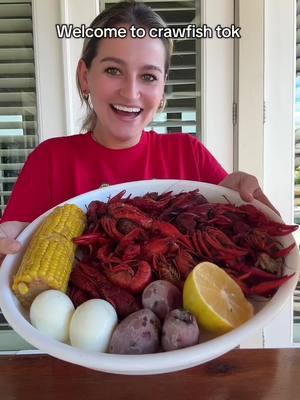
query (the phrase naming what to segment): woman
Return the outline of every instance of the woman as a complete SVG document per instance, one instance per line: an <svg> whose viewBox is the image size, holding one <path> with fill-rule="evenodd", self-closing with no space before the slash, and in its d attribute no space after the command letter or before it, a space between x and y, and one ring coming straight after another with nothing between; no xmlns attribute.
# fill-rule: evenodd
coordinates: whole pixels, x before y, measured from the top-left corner
<svg viewBox="0 0 300 400"><path fill-rule="evenodd" d="M167 179L186 179L219 184L238 191L244 200L250 201L254 198L272 206L263 194L255 177L239 171L229 175L202 144L194 137L180 133L168 135L159 135L154 132L145 132L144 128L150 123L156 113L163 109L165 101L164 90L169 68L172 51L172 42L168 39L151 38L147 33L142 39L133 38L129 33L130 26L141 27L147 32L151 27L165 27L165 24L159 16L144 4L129 2L122 2L100 14L91 24L90 28L121 27L127 28L127 38L85 39L82 55L77 67L77 83L80 95L88 108L89 112L83 127L88 133L51 139L40 144L29 156L15 186L4 214L0 228L0 255L17 252L21 245L14 239L25 226L43 212L69 198L97 188L104 184L113 184L131 181L156 178Z"/></svg>

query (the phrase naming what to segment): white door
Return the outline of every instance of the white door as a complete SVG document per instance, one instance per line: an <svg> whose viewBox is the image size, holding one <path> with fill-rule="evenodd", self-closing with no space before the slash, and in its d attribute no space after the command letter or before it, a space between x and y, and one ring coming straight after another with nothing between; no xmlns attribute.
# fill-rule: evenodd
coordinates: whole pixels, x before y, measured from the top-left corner
<svg viewBox="0 0 300 400"><path fill-rule="evenodd" d="M238 1L242 30L247 36L246 40L240 40L240 54L242 58L239 71L240 75L240 113L239 145L237 154L239 169L250 171L258 177L267 195L281 214L286 223L293 223L294 191L294 128L295 56L296 12L294 0L255 0L250 2L246 0ZM293 296L279 315L263 330L263 347L284 347L293 345Z"/></svg>

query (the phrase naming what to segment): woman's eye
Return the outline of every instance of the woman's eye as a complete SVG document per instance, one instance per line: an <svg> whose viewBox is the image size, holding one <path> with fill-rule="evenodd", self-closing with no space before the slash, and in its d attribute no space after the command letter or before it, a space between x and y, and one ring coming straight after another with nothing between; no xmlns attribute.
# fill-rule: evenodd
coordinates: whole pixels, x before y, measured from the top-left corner
<svg viewBox="0 0 300 400"><path fill-rule="evenodd" d="M105 69L105 72L111 75L120 75L120 70L118 68L114 67L109 67Z"/></svg>
<svg viewBox="0 0 300 400"><path fill-rule="evenodd" d="M150 82L156 81L157 79L158 78L154 75L150 74L144 74L143 76L143 80Z"/></svg>

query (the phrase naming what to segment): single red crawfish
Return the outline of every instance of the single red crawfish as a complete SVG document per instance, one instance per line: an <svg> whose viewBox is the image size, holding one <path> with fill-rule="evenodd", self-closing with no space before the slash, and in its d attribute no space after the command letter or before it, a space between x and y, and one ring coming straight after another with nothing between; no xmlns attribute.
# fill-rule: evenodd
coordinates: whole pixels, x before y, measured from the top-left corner
<svg viewBox="0 0 300 400"><path fill-rule="evenodd" d="M101 215L104 215L107 211L107 203L105 203L101 201L96 200L91 202L90 202L87 209L87 218L88 224L92 222L94 222L95 223Z"/></svg>
<svg viewBox="0 0 300 400"><path fill-rule="evenodd" d="M271 220L267 217L259 210L255 207L250 204L240 205L239 208L240 210L245 212L247 218L251 226L256 226L265 231L272 236L281 236L289 234L297 230L299 225L289 225Z"/></svg>
<svg viewBox="0 0 300 400"><path fill-rule="evenodd" d="M272 255L274 259L284 257L288 255L292 249L296 246L296 245L295 241L294 243L290 244L288 247L280 249L279 251Z"/></svg>
<svg viewBox="0 0 300 400"><path fill-rule="evenodd" d="M254 262L250 261L247 262L245 257L238 257L232 258L231 256L228 260L226 257L223 257L224 264L226 267L226 269L228 269L235 273L237 275L243 274L249 272L250 269L253 268L253 263Z"/></svg>
<svg viewBox="0 0 300 400"><path fill-rule="evenodd" d="M198 256L210 259L214 257L213 256L212 252L208 247L203 237L203 232L199 230L196 230L190 237L192 243L195 251L197 255Z"/></svg>
<svg viewBox="0 0 300 400"><path fill-rule="evenodd" d="M139 225L134 222L127 219L119 219L117 222L117 227L118 231L124 235L126 235L131 232L131 231L139 226Z"/></svg>
<svg viewBox="0 0 300 400"><path fill-rule="evenodd" d="M208 224L212 224L218 226L230 226L232 223L232 219L225 215L226 212L231 211L237 208L233 205L229 204L215 203L207 203L201 204L196 206L189 210L198 216L198 223Z"/></svg>
<svg viewBox="0 0 300 400"><path fill-rule="evenodd" d="M133 198L128 200L128 203L134 206L139 208L141 210L150 214L154 211L159 211L164 209L170 201L172 198L172 192L168 192L168 193L163 194L163 196L159 196L158 193L147 193L143 196L137 196Z"/></svg>
<svg viewBox="0 0 300 400"><path fill-rule="evenodd" d="M114 202L109 204L108 205L108 211L109 215L113 217L116 220L123 218L132 221L145 228L149 228L151 225L153 220L141 211L136 207L132 206L132 205L120 202Z"/></svg>
<svg viewBox="0 0 300 400"><path fill-rule="evenodd" d="M158 254L153 257L153 268L158 278L162 280L166 280L178 287L181 291L183 287L183 280L181 280L180 274L179 272L171 261L167 260L165 256L161 254Z"/></svg>
<svg viewBox="0 0 300 400"><path fill-rule="evenodd" d="M74 286L87 293L90 298L98 298L100 297L97 289L96 282L98 275L98 271L93 268L86 266L84 269L84 265L79 263L72 271L70 277L70 283ZM88 270L90 269L95 271L94 273ZM73 293L75 292L73 288Z"/></svg>
<svg viewBox="0 0 300 400"><path fill-rule="evenodd" d="M141 245L139 244L131 244L127 246L123 252L122 256L121 254L121 259L123 262L135 260L139 259L141 255Z"/></svg>
<svg viewBox="0 0 300 400"><path fill-rule="evenodd" d="M249 295L257 295L265 297L271 297L278 289L281 286L295 275L293 274L291 275L287 275L281 278L271 281L271 280L259 283L256 285L249 288Z"/></svg>
<svg viewBox="0 0 300 400"><path fill-rule="evenodd" d="M186 250L179 248L177 255L175 257L174 262L176 266L177 272L178 270L180 274L183 279L185 279L192 270L198 263L199 262L191 253Z"/></svg>
<svg viewBox="0 0 300 400"><path fill-rule="evenodd" d="M253 249L257 252L262 252L266 253L273 258L277 258L286 256L292 249L295 245L295 242L289 246L285 248L281 248L278 246L282 246L281 243L275 240L268 233L264 231L259 229L255 229L244 237L244 241Z"/></svg>
<svg viewBox="0 0 300 400"><path fill-rule="evenodd" d="M121 288L126 289L132 293L141 293L145 288L152 280L152 269L149 263L143 260L138 262L136 268L131 267L129 264L124 263L105 270L105 274L110 281L112 283Z"/></svg>
<svg viewBox="0 0 300 400"><path fill-rule="evenodd" d="M109 243L107 244L102 246L98 249L96 254L96 258L103 263L110 263L114 262L117 263L121 262L120 258L118 257L117 256L113 250L114 250L114 246L113 243Z"/></svg>
<svg viewBox="0 0 300 400"><path fill-rule="evenodd" d="M178 228L181 232L188 233L193 233L196 229L197 224L199 219L197 215L197 214L190 212L183 212L179 213L174 221L174 223Z"/></svg>
<svg viewBox="0 0 300 400"><path fill-rule="evenodd" d="M194 207L208 202L206 198L199 192L199 189L195 189L187 192L183 192L176 194L173 203L174 207L178 207L182 210L187 210Z"/></svg>
<svg viewBox="0 0 300 400"><path fill-rule="evenodd" d="M86 233L78 237L73 239L73 242L78 245L84 246L95 245L103 245L108 243L108 241L107 237L103 236L103 234L96 232L92 233Z"/></svg>
<svg viewBox="0 0 300 400"><path fill-rule="evenodd" d="M145 234L144 230L140 227L136 227L128 233L121 238L116 248L116 252L123 252L128 246L132 244L136 241L138 241L144 238Z"/></svg>
<svg viewBox="0 0 300 400"><path fill-rule="evenodd" d="M242 248L238 246L224 233L220 230L214 227L206 227L203 231L203 240L206 242L207 246L218 252L225 254L232 257L232 258L236 257L240 257L245 255L249 252L248 249Z"/></svg>
<svg viewBox="0 0 300 400"><path fill-rule="evenodd" d="M117 311L119 317L123 318L141 308L140 304L131 293L124 289L116 286L112 283L95 267L82 263L78 263L73 270L70 277L70 284L87 293L90 298L101 298L111 303ZM72 289L73 296L76 296L76 290Z"/></svg>
<svg viewBox="0 0 300 400"><path fill-rule="evenodd" d="M142 308L140 302L133 294L128 291L113 284L106 278L107 279L105 283L98 282L98 290L102 298L111 303L115 309L120 319L122 319L135 312Z"/></svg>
<svg viewBox="0 0 300 400"><path fill-rule="evenodd" d="M159 239L155 239L145 242L143 246L142 247L142 254L147 260L151 260L153 256L161 254L175 254L178 250L179 247L175 240L168 238L161 238Z"/></svg>
<svg viewBox="0 0 300 400"><path fill-rule="evenodd" d="M151 230L154 234L158 234L165 237L175 239L179 241L189 248L192 249L192 247L189 238L184 235L172 224L166 221L154 220L151 226Z"/></svg>
<svg viewBox="0 0 300 400"><path fill-rule="evenodd" d="M75 286L70 283L69 286L68 295L72 301L75 307L79 307L78 306L91 298L87 293Z"/></svg>
<svg viewBox="0 0 300 400"><path fill-rule="evenodd" d="M108 236L116 240L120 240L123 236L123 234L118 231L117 226L117 222L115 219L108 215L103 215L101 218L101 224L104 231Z"/></svg>
<svg viewBox="0 0 300 400"><path fill-rule="evenodd" d="M248 297L250 296L250 291L247 285L237 277L233 271L229 270L226 269L226 271L230 276L239 286L245 296Z"/></svg>
<svg viewBox="0 0 300 400"><path fill-rule="evenodd" d="M120 240L115 249L114 253L120 256L123 261L127 261L131 260L138 259L141 254L141 244L139 243L143 238L145 234L144 229L137 227L127 234Z"/></svg>
<svg viewBox="0 0 300 400"><path fill-rule="evenodd" d="M249 269L249 271L239 276L238 279L241 281L246 281L246 282L250 279L255 282L258 283L258 281L271 281L275 279L277 277L273 274L275 273L268 272L261 269L259 268L253 267Z"/></svg>
<svg viewBox="0 0 300 400"><path fill-rule="evenodd" d="M180 212L187 211L193 211L193 207L200 204L207 203L207 199L199 193L199 189L197 189L187 192L182 192L177 194L173 196L173 198L165 209L160 215L160 219L168 221L177 216Z"/></svg>
<svg viewBox="0 0 300 400"><path fill-rule="evenodd" d="M127 199L123 199L123 197L126 192L125 188L124 190L120 191L119 193L112 197L109 197L108 202L109 203L117 202L122 201L124 201L124 203ZM129 195L128 200L129 199L131 195Z"/></svg>

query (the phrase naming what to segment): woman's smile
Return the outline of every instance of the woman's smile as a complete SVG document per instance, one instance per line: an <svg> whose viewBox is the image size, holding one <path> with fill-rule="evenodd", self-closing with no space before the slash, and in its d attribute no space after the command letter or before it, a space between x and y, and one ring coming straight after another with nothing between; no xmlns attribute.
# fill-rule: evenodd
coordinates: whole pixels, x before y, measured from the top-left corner
<svg viewBox="0 0 300 400"><path fill-rule="evenodd" d="M142 113L143 109L139 107L133 106L128 106L117 104L110 104L111 108L116 115L118 117L125 121L128 120L133 120L139 116Z"/></svg>

